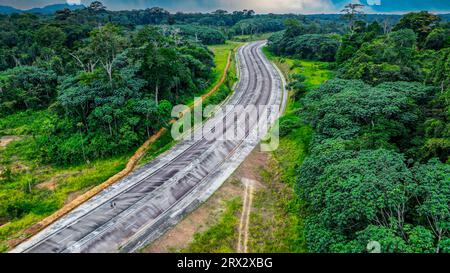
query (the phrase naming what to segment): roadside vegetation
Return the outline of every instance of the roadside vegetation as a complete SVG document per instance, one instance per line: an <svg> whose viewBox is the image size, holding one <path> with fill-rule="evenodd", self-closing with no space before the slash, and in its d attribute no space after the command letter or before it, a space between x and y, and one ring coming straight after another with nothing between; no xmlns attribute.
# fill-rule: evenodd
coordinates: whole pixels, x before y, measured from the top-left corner
<svg viewBox="0 0 450 273"><path fill-rule="evenodd" d="M324 62L296 59L285 57L278 57L269 51L267 47L262 50L270 60L275 63L288 81L289 96L286 112L280 119L280 144L278 149L272 153L270 158L269 169L261 171L262 183L263 187L256 192L250 220L249 237L249 251L257 253L302 253L307 252L306 242L304 234L304 222L308 213L304 202L295 193L295 187L298 167L306 159L313 131L311 127L303 122L298 115L302 103L298 100L299 92L303 93L313 89L332 77L332 72L328 68L329 64Z"/></svg>
<svg viewBox="0 0 450 273"><path fill-rule="evenodd" d="M259 41L266 40L274 34L271 32L267 32L269 33L260 33L249 35L237 35L233 36L232 40L235 41L242 42L246 42Z"/></svg>
<svg viewBox="0 0 450 273"><path fill-rule="evenodd" d="M248 250L252 253L281 253L286 252L301 253L307 251L304 235L304 221L307 212L304 202L295 194L294 189L296 181L296 169L306 157L308 153L308 148L312 135L311 127L301 122L298 113L300 106L300 102L295 100L296 88L290 88L287 111L280 120L282 125L282 136L280 140L280 147L270 156L268 169L259 169L262 187L257 187L250 215ZM228 213L224 212L217 225L210 227L205 231L196 234L193 241L189 247L182 251L187 252L215 253L220 252L236 252L239 222L239 214L236 221L225 221L230 218ZM263 50L270 60L274 62L291 82L295 82L296 75L305 75L305 87L309 90L316 87L326 80L332 78L332 72L327 69L328 63L304 60L299 60L283 57L277 57L264 48ZM230 225L223 225L224 221ZM239 208L242 209L242 201Z"/></svg>
<svg viewBox="0 0 450 273"><path fill-rule="evenodd" d="M208 46L208 47L213 53L215 66L212 72L212 82L211 86L214 86L219 83L222 76L226 68L228 58L231 52L231 63L224 83L210 96L202 102L203 107L210 105L217 105L224 101L227 97L231 95L233 86L237 80L237 73L236 62L234 57L239 47L243 44L238 42L226 41L225 44ZM172 138L170 130L168 130L159 138L151 146L144 156L140 161L141 165L149 162L161 154L167 151L175 145L176 141ZM193 105L193 99L189 99L184 103L187 105ZM195 96L201 96L204 94L200 93Z"/></svg>
<svg viewBox="0 0 450 273"><path fill-rule="evenodd" d="M0 164L1 168L0 191L0 251L8 250L8 245L23 235L23 231L55 211L76 196L90 188L101 183L124 168L127 160L127 155L112 157L105 159L98 159L89 163L76 164L69 166L60 166L43 163L36 158L36 141L34 136L39 134L39 130L50 114L47 110L31 111L17 113L0 119L0 136L16 136L17 138L4 147L0 147Z"/></svg>
<svg viewBox="0 0 450 273"><path fill-rule="evenodd" d="M182 250L182 252L189 253L235 253L238 234L236 230L239 223L240 210L242 209L242 201L240 197L239 197L227 202L226 207L216 224L215 224L210 227L206 231L195 234L193 242L186 248Z"/></svg>
<svg viewBox="0 0 450 273"><path fill-rule="evenodd" d="M285 126L281 120L281 134L284 138L286 128L290 129L296 120L309 127L313 132L307 150L307 156L296 161L292 179L298 196L305 208L303 233L304 239L303 244L308 252L367 252L368 243L374 241L380 243L382 252L449 252L449 218L450 196L448 191L450 182L448 118L448 74L445 67L448 62L448 45L445 37L436 34L448 31L449 23L440 23L440 17L426 12L405 14L392 28L381 27L377 22L367 23L350 11L358 6L349 6L348 29L333 57L337 65L336 79L328 81L316 88L308 90L307 77L293 75L290 86L299 92L295 96L300 108ZM289 46L309 38L300 23L291 21L286 24L286 31L274 35L270 40L269 51L283 58L297 58L306 56L310 59L322 60L323 56L312 54L307 46L291 50ZM315 48L329 47L329 40L325 39L316 43Z"/></svg>
<svg viewBox="0 0 450 273"><path fill-rule="evenodd" d="M237 49L243 44L239 42L228 41L224 44L209 46L209 48L214 54L214 59L215 67L213 70L213 77L216 81L213 81L213 85L219 81L227 64L228 58L230 51L237 52ZM230 66L229 77L228 75L229 83L226 85L233 85L237 78L236 77L237 72L236 71L236 65L234 56L232 56L232 65Z"/></svg>
<svg viewBox="0 0 450 273"><path fill-rule="evenodd" d="M99 27L91 26L89 19L83 27L90 29L75 45L68 42L69 34L59 18L51 28L38 16L14 15L11 36L18 33L34 35L41 30L60 36L61 40L47 41L35 40L42 46L40 50L20 61L21 66L14 67L14 63L3 63L6 67L13 66L0 72L1 103L0 108L0 197L0 250L5 251L26 235L24 231L78 196L122 170L135 149L159 128L168 125L172 105L178 103L190 104L194 96L201 96L219 81L227 62L229 53L240 44L229 41L220 45L212 45L208 48L184 33L150 26L141 26L135 30L110 24ZM219 103L231 93L231 86L236 80L236 71L232 66L226 81L206 103ZM155 142L142 162L147 162L168 149L174 144L169 132ZM32 29L16 24L17 20L25 20L40 27ZM7 61L16 58L10 52L2 51ZM108 47L115 54L109 55L103 49ZM52 58L47 58L48 51L57 54ZM20 50L29 50L25 43ZM5 17L0 22L5 26ZM5 49L9 44L1 44ZM58 66L52 66L58 60ZM170 67L163 65L172 63Z"/></svg>

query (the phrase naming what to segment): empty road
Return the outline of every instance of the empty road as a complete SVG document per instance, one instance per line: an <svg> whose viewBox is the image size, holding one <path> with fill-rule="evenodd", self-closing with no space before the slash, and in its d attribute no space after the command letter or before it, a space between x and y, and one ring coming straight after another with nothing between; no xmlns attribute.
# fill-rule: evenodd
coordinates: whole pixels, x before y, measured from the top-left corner
<svg viewBox="0 0 450 273"><path fill-rule="evenodd" d="M83 253L135 252L156 239L211 196L234 171L257 145L260 141L255 120L240 112L233 118L229 118L233 111L228 111L240 105L267 105L275 107L261 109L260 115L269 115L272 121L279 116L280 110L284 108L286 97L282 77L278 71L265 57L261 50L265 42L254 42L241 47L238 53L240 79L233 94L225 103L226 111L219 111L205 123L204 128L194 129L195 138L182 140L171 150L99 194L16 248L11 252L54 253L68 252ZM242 139L226 139L219 137L227 130L241 130L245 133ZM210 133L208 137L202 136L201 131Z"/></svg>

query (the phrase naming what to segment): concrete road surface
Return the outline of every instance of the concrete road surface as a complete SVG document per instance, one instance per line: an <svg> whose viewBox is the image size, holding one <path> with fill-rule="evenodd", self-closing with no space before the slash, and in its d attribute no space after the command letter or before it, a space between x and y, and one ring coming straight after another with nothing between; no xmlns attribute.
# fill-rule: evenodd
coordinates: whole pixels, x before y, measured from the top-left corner
<svg viewBox="0 0 450 273"><path fill-rule="evenodd" d="M279 116L280 110L284 110L286 95L281 74L265 57L260 49L265 42L254 42L241 47L238 53L240 80L235 87L235 92L225 104L227 111L219 111L205 123L204 128L194 129L195 138L183 140L171 150L96 196L16 248L12 252L54 253L69 252L81 253L92 252L135 252L156 239L211 196L236 169L261 140L261 136L257 133L256 122L247 116L243 118L238 115L246 115L239 111L235 118L229 118L230 110L240 105L269 105L274 107L262 109L259 115L267 114L273 121ZM226 139L219 137L224 131L233 130L245 130L242 139ZM203 131L209 133L208 137L201 136Z"/></svg>

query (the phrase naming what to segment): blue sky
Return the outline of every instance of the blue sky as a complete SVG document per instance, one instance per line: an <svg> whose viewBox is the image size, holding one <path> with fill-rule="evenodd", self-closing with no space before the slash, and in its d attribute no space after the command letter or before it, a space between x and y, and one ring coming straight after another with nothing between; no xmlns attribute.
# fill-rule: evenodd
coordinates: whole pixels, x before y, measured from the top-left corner
<svg viewBox="0 0 450 273"><path fill-rule="evenodd" d="M264 14L270 12L279 13L291 12L296 13L331 13L339 11L340 7L349 2L361 2L367 5L367 12L405 12L417 10L428 10L440 12L450 12L450 0L103 0L102 2L109 8L114 10L123 9L134 9L145 8L155 6L160 6L172 11L211 11L219 8L223 8L228 10L249 9L253 9ZM88 4L92 0L0 0L0 5L7 5L25 9L35 7L39 7L50 4L67 2Z"/></svg>

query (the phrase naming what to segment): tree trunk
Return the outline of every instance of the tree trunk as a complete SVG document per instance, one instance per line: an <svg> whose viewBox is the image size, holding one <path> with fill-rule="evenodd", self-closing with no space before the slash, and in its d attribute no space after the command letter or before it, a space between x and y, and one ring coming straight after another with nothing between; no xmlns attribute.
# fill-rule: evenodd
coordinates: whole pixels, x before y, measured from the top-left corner
<svg viewBox="0 0 450 273"><path fill-rule="evenodd" d="M159 83L157 83L155 90L155 99L156 105L158 105L158 101L159 89Z"/></svg>
<svg viewBox="0 0 450 273"><path fill-rule="evenodd" d="M107 72L108 76L110 82L112 82L112 69L113 65L111 61L110 63L106 63L105 68Z"/></svg>
<svg viewBox="0 0 450 273"><path fill-rule="evenodd" d="M81 129L80 127L79 134L80 132L81 145L83 157L86 163L87 162L88 162L87 158L86 157L84 146L84 143Z"/></svg>
<svg viewBox="0 0 450 273"><path fill-rule="evenodd" d="M440 231L439 233L437 242L436 253L440 253L440 247L439 245L442 239L442 234Z"/></svg>
<svg viewBox="0 0 450 273"><path fill-rule="evenodd" d="M13 57L15 64L16 67L21 66L21 62L20 61L17 57L13 55L12 57Z"/></svg>

